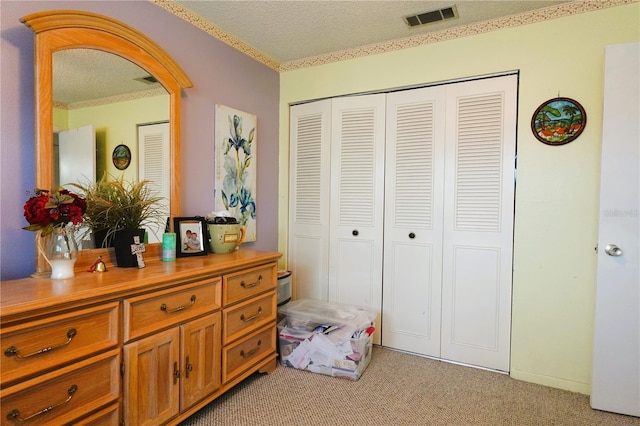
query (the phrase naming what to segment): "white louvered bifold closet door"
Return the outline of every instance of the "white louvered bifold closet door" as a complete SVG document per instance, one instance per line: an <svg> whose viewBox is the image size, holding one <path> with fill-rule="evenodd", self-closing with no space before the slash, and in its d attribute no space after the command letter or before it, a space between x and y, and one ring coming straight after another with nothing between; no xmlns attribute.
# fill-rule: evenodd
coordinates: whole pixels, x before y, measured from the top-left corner
<svg viewBox="0 0 640 426"><path fill-rule="evenodd" d="M152 182L149 186L159 196L164 198L159 203L162 216L168 218L170 214L169 202L171 193L171 186L170 147L169 143L170 135L169 123L158 123L160 124L143 125L138 127L138 160L139 180L148 180ZM161 242L162 236L164 232L165 223L157 223L152 226L150 225L145 226L148 236L148 242L151 243Z"/></svg>
<svg viewBox="0 0 640 426"><path fill-rule="evenodd" d="M329 301L372 308L378 315L381 311L383 231L384 186L385 94L370 95L339 98L332 101L331 191L331 199L329 243ZM380 343L379 314L373 343Z"/></svg>
<svg viewBox="0 0 640 426"><path fill-rule="evenodd" d="M513 226L517 75L499 77L454 84L447 86L447 121L445 151L445 190L443 244L441 358L509 372L510 343Z"/></svg>
<svg viewBox="0 0 640 426"><path fill-rule="evenodd" d="M292 106L290 110L291 121L290 128L290 192L288 266L292 273L294 297L328 301L329 242L330 172L331 122L331 99L311 103Z"/></svg>
<svg viewBox="0 0 640 426"><path fill-rule="evenodd" d="M344 97L291 107L289 248L288 257L298 298L310 298L373 308L378 313L374 343L421 354L504 371L509 371L514 174L517 76L511 75L391 93Z"/></svg>
<svg viewBox="0 0 640 426"><path fill-rule="evenodd" d="M441 294L444 155L445 86L432 87L392 93L387 96L386 179L385 203L383 299L382 326L382 345L394 348L436 357L440 357L440 336Z"/></svg>
<svg viewBox="0 0 640 426"><path fill-rule="evenodd" d="M514 190L514 171L517 77L513 75L398 92L389 94L387 105L386 168L382 345L420 354L500 370L509 370L512 233Z"/></svg>

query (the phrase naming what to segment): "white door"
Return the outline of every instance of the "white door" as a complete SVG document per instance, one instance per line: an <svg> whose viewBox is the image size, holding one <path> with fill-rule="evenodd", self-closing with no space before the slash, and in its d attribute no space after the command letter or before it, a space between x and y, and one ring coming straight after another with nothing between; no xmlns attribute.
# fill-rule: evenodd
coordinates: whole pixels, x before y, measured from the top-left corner
<svg viewBox="0 0 640 426"><path fill-rule="evenodd" d="M505 371L509 370L511 309L511 288L517 76L513 75L389 94L388 115L385 209L383 320L382 337L383 345L435 357Z"/></svg>
<svg viewBox="0 0 640 426"><path fill-rule="evenodd" d="M328 301L329 210L331 119L331 99L311 103L292 106L290 110L290 194L288 259L289 267L292 271L293 295L296 299L305 298Z"/></svg>
<svg viewBox="0 0 640 426"><path fill-rule="evenodd" d="M640 188L640 83L640 43L632 43L606 47L601 172L597 286L591 403L593 408L630 415L640 416Z"/></svg>
<svg viewBox="0 0 640 426"><path fill-rule="evenodd" d="M78 191L68 183L77 183L85 185L91 182L95 182L98 177L96 175L96 136L93 124L84 127L58 132L58 178L57 182L61 185L72 191ZM91 228L83 223L75 234L79 249L93 248L93 241L91 237Z"/></svg>
<svg viewBox="0 0 640 426"><path fill-rule="evenodd" d="M443 244L441 358L509 372L511 316L512 258L516 121L517 75L501 77L458 83L447 86L447 120L445 151L445 172Z"/></svg>
<svg viewBox="0 0 640 426"><path fill-rule="evenodd" d="M164 199L160 203L160 210L162 215L168 218L170 214L169 203L171 191L170 183L171 183L170 151L169 140L170 133L169 123L159 123L161 124L144 125L138 126L138 156L139 160L138 167L139 179L151 181L150 188ZM159 223L152 226L146 226L149 243L160 242L165 228L165 223Z"/></svg>
<svg viewBox="0 0 640 426"><path fill-rule="evenodd" d="M332 99L331 194L329 244L329 301L339 303L373 308L379 315L382 301L382 263L383 239L385 114L385 94L370 95ZM376 331L373 337L374 343L380 343L380 314L376 321Z"/></svg>
<svg viewBox="0 0 640 426"><path fill-rule="evenodd" d="M444 174L445 86L426 88L392 93L387 96L386 177L385 202L383 301L382 316L382 345L425 355L440 357L440 333L442 270L442 239Z"/></svg>
<svg viewBox="0 0 640 426"><path fill-rule="evenodd" d="M88 125L83 127L59 132L59 163L58 167L59 173L59 181L62 186L72 183L79 183L83 185L96 180L96 139L93 125ZM68 189L73 190L69 186Z"/></svg>

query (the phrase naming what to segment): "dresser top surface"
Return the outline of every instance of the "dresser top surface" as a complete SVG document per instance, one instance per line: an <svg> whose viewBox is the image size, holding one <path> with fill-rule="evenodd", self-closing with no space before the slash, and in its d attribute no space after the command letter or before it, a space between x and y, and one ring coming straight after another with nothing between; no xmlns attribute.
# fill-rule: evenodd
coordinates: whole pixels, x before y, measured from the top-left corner
<svg viewBox="0 0 640 426"><path fill-rule="evenodd" d="M277 261L282 253L241 249L229 254L211 254L203 256L180 258L173 262L163 262L158 259L147 260L145 268L127 268L109 267L107 272L95 273L77 270L74 278L66 280L52 280L48 278L27 278L0 282L0 317L4 320L10 317L22 315L29 312L70 307L82 303L98 302L125 297L132 294L164 288L212 277L254 266Z"/></svg>

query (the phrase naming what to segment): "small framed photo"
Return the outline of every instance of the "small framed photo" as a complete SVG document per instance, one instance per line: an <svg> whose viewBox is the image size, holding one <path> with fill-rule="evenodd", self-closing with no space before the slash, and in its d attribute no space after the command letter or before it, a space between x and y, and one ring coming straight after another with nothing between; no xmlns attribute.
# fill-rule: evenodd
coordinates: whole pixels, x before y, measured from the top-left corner
<svg viewBox="0 0 640 426"><path fill-rule="evenodd" d="M176 257L182 257L204 255L208 252L206 244L206 231L204 218L200 217L174 217L174 231L176 234Z"/></svg>

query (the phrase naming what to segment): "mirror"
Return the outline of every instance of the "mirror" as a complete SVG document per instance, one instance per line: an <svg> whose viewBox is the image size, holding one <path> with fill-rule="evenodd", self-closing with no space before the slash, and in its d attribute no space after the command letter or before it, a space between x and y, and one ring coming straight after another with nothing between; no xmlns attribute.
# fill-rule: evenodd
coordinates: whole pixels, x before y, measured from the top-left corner
<svg viewBox="0 0 640 426"><path fill-rule="evenodd" d="M158 81L168 94L169 102L169 118L170 216L180 216L180 101L181 89L192 87L191 81L175 61L159 46L153 41L133 28L109 17L83 11L60 10L35 13L22 18L21 21L35 32L35 106L36 128L35 158L36 184L37 188L51 188L55 186L53 143L54 128L53 123L53 60L54 52L80 48L98 50L119 56L139 66ZM96 249L84 251L76 264L77 269L93 262L98 255L110 257L109 250ZM49 268L47 262L38 255L37 272L46 272Z"/></svg>
<svg viewBox="0 0 640 426"><path fill-rule="evenodd" d="M164 198L160 208L164 217L168 216L171 197L168 175L162 172L169 169L169 97L167 91L141 67L117 55L96 49L74 48L54 52L52 65L53 83L54 169L54 187L63 186L73 182L84 184L95 181L105 175L117 177L122 176L127 183L144 179L150 180L154 191ZM148 242L161 242L164 225L149 224L147 228ZM80 249L93 248L92 235L80 228L78 245ZM146 146L149 151L152 155L144 155Z"/></svg>

